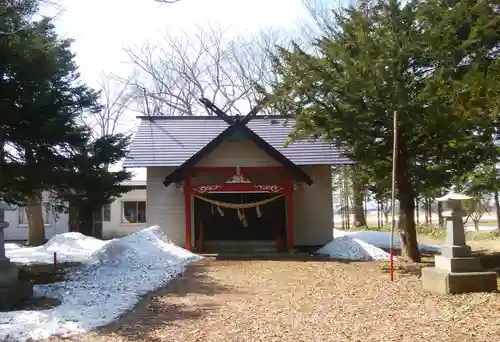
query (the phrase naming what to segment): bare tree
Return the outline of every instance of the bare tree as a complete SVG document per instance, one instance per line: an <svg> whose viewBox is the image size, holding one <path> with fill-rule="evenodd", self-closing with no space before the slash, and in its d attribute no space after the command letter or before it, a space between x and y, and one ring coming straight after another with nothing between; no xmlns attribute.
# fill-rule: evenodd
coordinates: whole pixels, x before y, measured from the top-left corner
<svg viewBox="0 0 500 342"><path fill-rule="evenodd" d="M309 15L309 19L313 22L305 25L305 26L309 28L314 34L330 32L329 31L331 28L331 24L333 21L333 9L341 7L341 1L334 2L330 1L320 0L302 0L302 3Z"/></svg>
<svg viewBox="0 0 500 342"><path fill-rule="evenodd" d="M337 28L332 26L334 22L334 12L336 12L355 2L352 0L343 1L337 0L338 1L324 0L302 0L302 4L308 14L307 18L299 23L301 28L300 31L304 47L313 53L318 51L316 47L312 44L318 37L331 35Z"/></svg>
<svg viewBox="0 0 500 342"><path fill-rule="evenodd" d="M134 99L137 106L136 110L149 115L195 115L210 114L198 100L203 97L207 98L218 105L222 110L230 114L244 114L259 100L256 84L265 86L274 80L274 75L271 71L271 62L270 55L274 50L276 45L287 43L288 38L279 32L265 31L248 38L244 37L229 38L227 30L212 26L207 29L199 27L196 34L188 33L177 34L167 33L162 41L154 43L149 42L138 48L126 48L125 50L136 69L131 85L135 90Z"/></svg>
<svg viewBox="0 0 500 342"><path fill-rule="evenodd" d="M82 122L91 129L96 137L115 134L120 131L128 133L133 129L131 127L123 128L124 124L131 123L127 119L127 111L132 102L133 98L131 83L131 77L127 78L119 78L111 74L106 73L102 73L99 82L99 87L101 91L101 103L103 107L101 111L96 113L90 113L79 118Z"/></svg>

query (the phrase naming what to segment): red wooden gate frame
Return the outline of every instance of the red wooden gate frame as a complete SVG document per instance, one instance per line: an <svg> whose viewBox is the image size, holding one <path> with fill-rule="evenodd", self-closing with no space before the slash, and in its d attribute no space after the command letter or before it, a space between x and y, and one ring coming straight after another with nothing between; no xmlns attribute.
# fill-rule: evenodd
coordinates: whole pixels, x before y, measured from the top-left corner
<svg viewBox="0 0 500 342"><path fill-rule="evenodd" d="M186 173L184 184L185 206L185 220L186 224L185 231L185 236L186 242L184 247L188 250L192 250L192 246L191 242L192 238L192 222L191 218L192 206L192 195L199 195L217 192L240 192L267 193L284 194L286 199L287 233L287 246L289 251L292 251L294 247L294 222L293 197L294 191L292 174L287 169L280 167L248 167L240 168L240 172L244 175L254 173L285 173L287 177L285 184L265 184L243 183L204 184L191 185L191 175L202 173L214 173L231 175L235 173L235 167L195 167Z"/></svg>
<svg viewBox="0 0 500 342"><path fill-rule="evenodd" d="M281 185L275 184L263 184L241 183L228 183L224 184L207 184L193 185L191 188L191 193L194 194L219 193L222 192L249 192L256 193L254 192L265 193L277 193L277 194L286 192L286 187Z"/></svg>

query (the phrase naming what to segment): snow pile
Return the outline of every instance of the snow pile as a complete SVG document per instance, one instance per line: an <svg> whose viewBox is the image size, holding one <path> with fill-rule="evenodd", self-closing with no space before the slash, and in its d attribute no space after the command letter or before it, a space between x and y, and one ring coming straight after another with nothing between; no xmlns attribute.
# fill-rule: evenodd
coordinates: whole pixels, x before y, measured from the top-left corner
<svg viewBox="0 0 500 342"><path fill-rule="evenodd" d="M349 260L389 260L389 254L383 250L358 239L345 236L334 239L316 252L319 254L327 255L331 258Z"/></svg>
<svg viewBox="0 0 500 342"><path fill-rule="evenodd" d="M0 341L9 336L15 340L24 341L42 339L54 335L64 337L91 330L110 323L134 306L142 295L165 285L182 272L188 263L202 257L171 244L157 225L126 237L105 242L101 240L101 248L92 249L99 244L95 239L70 239L62 238L56 245L60 250L81 248L86 252L93 250L85 260L85 264L77 269L66 281L53 284L35 286L35 295L56 298L62 301L60 306L45 311L23 311L0 313ZM62 246L66 241L68 246Z"/></svg>
<svg viewBox="0 0 500 342"><path fill-rule="evenodd" d="M5 243L5 250L9 250L14 249L21 248L21 246L17 244L13 243Z"/></svg>
<svg viewBox="0 0 500 342"><path fill-rule="evenodd" d="M391 232L367 231L345 231L334 229L334 238L344 237L346 236L355 239L360 240L367 244L372 245L379 248L387 249L391 248L390 247ZM420 251L432 253L440 252L440 248L437 246L432 246L424 244L419 244L418 246ZM399 235L395 232L393 241L393 245L395 249L401 249L401 241Z"/></svg>
<svg viewBox="0 0 500 342"><path fill-rule="evenodd" d="M88 259L95 251L101 248L113 240L105 241L83 235L82 233L70 232L57 235L53 237L44 245L36 247L30 247L22 248L13 244L6 249L6 255L13 263L32 264L49 264L53 263L53 255L56 251L57 262L81 262Z"/></svg>

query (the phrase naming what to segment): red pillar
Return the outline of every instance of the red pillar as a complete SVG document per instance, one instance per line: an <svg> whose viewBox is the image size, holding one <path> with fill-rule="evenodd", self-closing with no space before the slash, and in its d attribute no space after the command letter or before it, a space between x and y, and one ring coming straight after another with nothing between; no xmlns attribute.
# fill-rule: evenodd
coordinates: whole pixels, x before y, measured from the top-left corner
<svg viewBox="0 0 500 342"><path fill-rule="evenodd" d="M293 197L294 193L293 182L292 174L290 172L288 175L286 189L287 214L287 243L288 251L291 252L294 248L294 210Z"/></svg>
<svg viewBox="0 0 500 342"><path fill-rule="evenodd" d="M184 184L185 206L185 225L186 223L185 232L185 249L191 251L191 197L191 193L190 174L188 173L185 178Z"/></svg>

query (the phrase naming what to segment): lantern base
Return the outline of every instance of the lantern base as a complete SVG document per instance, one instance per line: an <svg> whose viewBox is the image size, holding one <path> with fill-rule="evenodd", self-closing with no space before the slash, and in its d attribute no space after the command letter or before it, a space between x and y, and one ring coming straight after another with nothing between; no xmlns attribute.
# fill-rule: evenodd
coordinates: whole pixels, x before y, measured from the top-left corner
<svg viewBox="0 0 500 342"><path fill-rule="evenodd" d="M0 310L9 310L23 300L32 296L33 284L29 283L21 282L18 279L18 271L17 267L7 259L2 259L0 262Z"/></svg>
<svg viewBox="0 0 500 342"><path fill-rule="evenodd" d="M427 267L422 269L422 274L421 278L422 282L422 286L424 290L441 294L455 294L464 293L487 292L494 292L498 291L497 276L496 272L488 272L484 271L476 272L466 272L454 273L432 267Z"/></svg>

